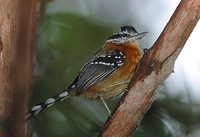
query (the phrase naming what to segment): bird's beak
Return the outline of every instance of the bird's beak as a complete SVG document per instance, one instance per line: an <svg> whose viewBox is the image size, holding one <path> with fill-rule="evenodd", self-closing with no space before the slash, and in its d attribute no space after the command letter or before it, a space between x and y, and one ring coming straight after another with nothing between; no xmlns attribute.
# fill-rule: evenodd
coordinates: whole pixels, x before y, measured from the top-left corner
<svg viewBox="0 0 200 137"><path fill-rule="evenodd" d="M134 36L136 40L137 39L140 39L145 36L147 36L145 35L149 32L141 32L143 33L139 33Z"/></svg>

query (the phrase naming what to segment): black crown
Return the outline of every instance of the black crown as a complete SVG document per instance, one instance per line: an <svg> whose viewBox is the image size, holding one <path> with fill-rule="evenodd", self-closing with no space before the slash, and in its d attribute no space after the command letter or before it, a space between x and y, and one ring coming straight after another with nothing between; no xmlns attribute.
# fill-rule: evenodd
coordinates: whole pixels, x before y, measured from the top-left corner
<svg viewBox="0 0 200 137"><path fill-rule="evenodd" d="M122 26L120 29L120 30L122 33L124 32L128 33L127 32L130 34L138 33L134 27L132 26Z"/></svg>

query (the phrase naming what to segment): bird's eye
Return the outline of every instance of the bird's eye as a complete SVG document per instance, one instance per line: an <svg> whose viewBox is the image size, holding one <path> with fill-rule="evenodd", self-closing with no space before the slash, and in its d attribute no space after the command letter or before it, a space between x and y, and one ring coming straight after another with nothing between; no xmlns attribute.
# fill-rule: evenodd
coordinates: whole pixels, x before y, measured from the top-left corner
<svg viewBox="0 0 200 137"><path fill-rule="evenodd" d="M121 36L124 40L124 38L127 38L131 35L126 34L122 34Z"/></svg>

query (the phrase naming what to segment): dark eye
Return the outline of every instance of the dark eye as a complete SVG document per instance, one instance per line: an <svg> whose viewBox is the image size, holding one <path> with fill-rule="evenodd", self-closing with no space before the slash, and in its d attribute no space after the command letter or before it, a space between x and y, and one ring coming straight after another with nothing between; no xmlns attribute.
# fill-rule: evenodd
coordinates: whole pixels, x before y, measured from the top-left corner
<svg viewBox="0 0 200 137"><path fill-rule="evenodd" d="M121 34L122 39L123 38L127 38L131 36L128 34Z"/></svg>

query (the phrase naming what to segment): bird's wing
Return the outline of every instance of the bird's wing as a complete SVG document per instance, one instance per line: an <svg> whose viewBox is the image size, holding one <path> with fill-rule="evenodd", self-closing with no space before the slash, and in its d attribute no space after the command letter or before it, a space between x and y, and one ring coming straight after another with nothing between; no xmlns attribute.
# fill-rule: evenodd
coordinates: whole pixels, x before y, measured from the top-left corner
<svg viewBox="0 0 200 137"><path fill-rule="evenodd" d="M76 94L81 94L91 86L103 80L114 72L121 66L123 65L125 60L125 56L122 52L118 51L112 51L112 52L105 54L101 55L100 56L98 52L95 56L93 56L87 64L84 65L79 74L70 86L69 89L73 89L72 88L76 91Z"/></svg>

